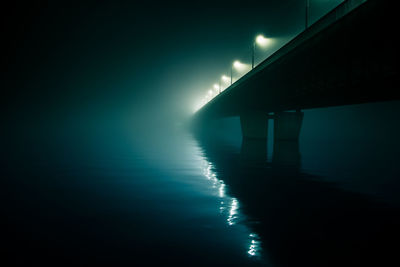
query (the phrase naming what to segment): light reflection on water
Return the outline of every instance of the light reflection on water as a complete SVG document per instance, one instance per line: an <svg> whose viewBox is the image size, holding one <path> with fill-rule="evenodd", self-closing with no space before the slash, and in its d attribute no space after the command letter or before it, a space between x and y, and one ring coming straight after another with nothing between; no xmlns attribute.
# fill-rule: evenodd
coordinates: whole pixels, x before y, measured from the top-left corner
<svg viewBox="0 0 400 267"><path fill-rule="evenodd" d="M251 256L257 256L260 252L260 243L258 235L254 233L251 233L249 236L250 240L251 239L249 248L248 253Z"/></svg>
<svg viewBox="0 0 400 267"><path fill-rule="evenodd" d="M239 223L243 219L244 215L240 214L240 209L239 200L226 194L226 186L223 180L218 179L216 172L213 171L213 164L203 157L202 162L204 176L212 183L211 187L218 192L220 206L219 209L220 213L227 217L226 221L229 226L233 226ZM261 242L259 236L255 233L250 233L248 236L249 243L247 247L247 253L249 257L261 257Z"/></svg>
<svg viewBox="0 0 400 267"><path fill-rule="evenodd" d="M235 224L238 217L238 212L239 204L236 198L232 198L232 200L230 206L229 215L227 221L229 225L233 225Z"/></svg>

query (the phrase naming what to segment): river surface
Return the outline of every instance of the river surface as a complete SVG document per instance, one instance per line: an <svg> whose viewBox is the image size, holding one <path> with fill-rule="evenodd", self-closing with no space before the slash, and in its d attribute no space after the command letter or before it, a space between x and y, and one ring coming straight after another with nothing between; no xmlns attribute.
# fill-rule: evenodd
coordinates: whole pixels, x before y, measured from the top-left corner
<svg viewBox="0 0 400 267"><path fill-rule="evenodd" d="M2 241L7 260L26 266L35 263L57 266L65 264L70 266L96 264L141 266L145 265L214 266L363 266L367 263L383 266L397 265L400 233L399 102L392 102L305 111L300 143L273 144L271 126L268 144L257 142L242 142L238 118L222 120L208 135L189 132L179 122L128 123L118 123L101 117L89 123L76 123L75 118L63 124L26 124L3 138L2 174L2 216L5 220Z"/></svg>

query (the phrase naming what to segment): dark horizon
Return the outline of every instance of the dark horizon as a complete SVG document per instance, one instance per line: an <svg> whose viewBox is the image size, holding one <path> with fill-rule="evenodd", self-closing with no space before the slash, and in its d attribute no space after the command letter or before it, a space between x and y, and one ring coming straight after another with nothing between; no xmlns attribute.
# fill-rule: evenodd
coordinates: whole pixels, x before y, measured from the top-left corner
<svg viewBox="0 0 400 267"><path fill-rule="evenodd" d="M289 143L281 140L285 134L278 131L278 109L262 118L264 135L258 140L250 139L238 103L245 103L247 91L237 95L229 105L235 116L217 120L205 118L196 130L186 128L198 105L223 75L229 75L235 59L251 67L252 47L256 37L261 34L272 40L269 46L255 50L255 65L259 64L305 29L306 0L268 0L261 3L205 2L194 3L166 2L137 3L133 1L40 1L12 2L3 9L5 50L4 57L2 111L3 125L0 144L1 188L1 211L4 217L1 266L50 265L104 265L109 266L174 264L180 266L215 266L228 265L255 266L363 266L368 263L384 266L397 262L396 253L398 246L392 244L400 235L398 228L400 221L400 170L398 166L400 145L399 100L395 97L380 101L361 100L338 106L315 105L310 108L289 108L301 114ZM308 21L310 26L344 1L340 0L310 0ZM306 87L302 81L286 76L282 71L271 76L285 81L283 89L272 93L271 103L282 107L280 100L289 97L286 84ZM302 73L306 66L284 59L292 73ZM330 54L324 68L314 70L311 76L332 67L336 55ZM324 59L319 54L303 49L305 58ZM235 83L244 73L238 72L231 76ZM373 89L383 94L388 88L374 87ZM265 99L261 96L244 107ZM211 111L225 108L217 103Z"/></svg>

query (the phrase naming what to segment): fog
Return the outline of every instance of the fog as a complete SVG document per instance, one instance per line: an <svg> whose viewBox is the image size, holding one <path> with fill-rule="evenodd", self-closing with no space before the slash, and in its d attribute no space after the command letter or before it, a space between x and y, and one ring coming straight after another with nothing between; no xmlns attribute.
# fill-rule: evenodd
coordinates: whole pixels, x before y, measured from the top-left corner
<svg viewBox="0 0 400 267"><path fill-rule="evenodd" d="M280 154L296 160L288 169L274 162L273 120L269 120L267 155L264 159L265 142L254 150L264 158L256 162L243 160L254 147L247 148L243 141L238 116L203 123L206 139L186 130L184 126L206 94L225 75L230 76L233 61L238 60L248 68L251 64L252 46L256 36L261 33L272 41L268 47L255 49L255 64L261 62L302 31L305 25L305 0L267 0L261 2L188 2L82 1L16 1L4 9L5 68L2 72L2 124L0 136L1 200L0 208L6 223L2 233L6 257L17 264L48 263L52 266L62 263L91 263L114 266L132 264L219 266L223 265L268 266L271 259L277 267L287 260L295 262L300 253L302 263L335 258L369 261L368 255L386 259L373 252L394 248L380 240L395 240L400 205L397 163L399 159L399 101L304 110L304 118L299 141ZM339 0L310 0L309 20L311 24L343 1ZM376 199L390 203L387 209L375 204ZM235 81L245 73L234 72L231 78ZM331 266L319 261L315 266Z"/></svg>
<svg viewBox="0 0 400 267"><path fill-rule="evenodd" d="M301 0L277 1L239 5L235 3L193 4L182 5L177 3L161 4L153 6L121 1L72 3L66 2L55 2L16 3L8 9L6 20L7 47L6 60L7 65L3 81L6 94L3 100L3 120L6 124L4 144L17 161L22 155L33 153L28 158L34 158L46 147L52 151L49 155L71 153L78 157L71 147L76 143L90 151L90 147L116 149L131 145L144 150L148 147L163 147L162 141L173 136L173 128L192 116L196 106L223 74L228 76L234 59L250 65L252 43L257 34L263 34L274 41L267 49L257 49L255 56L256 65L304 29L305 2ZM310 24L342 2L337 0L310 0ZM309 111L313 114L320 114L313 117L312 128L304 127L304 136L317 133L325 119L323 113ZM231 120L227 127L228 137L240 139L240 131L237 118ZM335 114L336 121L344 117L358 121L366 115L350 107L345 115ZM349 135L355 135L357 127L348 123ZM365 108L370 110L369 114L376 114L378 109ZM176 151L177 147L168 147L168 151ZM237 79L239 74L234 74L233 80ZM220 132L226 129L220 124ZM121 143L108 141L118 139Z"/></svg>
<svg viewBox="0 0 400 267"><path fill-rule="evenodd" d="M266 51L259 51L256 60L262 60L304 28L304 1L265 1L261 3L248 3L242 7L234 3L200 4L182 5L177 3L159 4L155 7L122 1L73 3L60 1L54 2L17 3L8 9L6 20L7 48L6 58L5 87L9 95L3 102L14 112L23 112L21 108L32 116L55 117L59 120L69 116L78 117L85 114L89 117L120 113L140 117L166 116L170 119L185 117L192 113L196 103L219 78L223 74L229 72L231 63L237 59L249 63L251 56L250 49L255 35L261 33L276 40L275 45ZM310 21L314 20L336 5L341 1L320 1L314 0L310 8Z"/></svg>
<svg viewBox="0 0 400 267"><path fill-rule="evenodd" d="M4 145L17 160L27 153L33 159L45 149L49 149L48 158L59 155L63 158L85 157L71 148L77 144L86 152L102 146L104 154L111 155L114 148L122 152L124 147L131 145L145 150L149 147L164 148L163 141L173 136L173 128L192 116L196 106L223 74L229 75L233 60L239 60L247 64L251 64L251 47L257 34L263 34L273 41L267 49L256 49L255 64L259 63L304 29L305 2L301 0L285 1L267 1L242 5L227 2L194 4L165 3L154 6L122 1L69 3L61 1L55 2L16 3L7 11L6 28L8 52L6 56L7 65L3 80L7 95L3 99L3 115L6 126ZM310 2L310 24L342 2L337 0L315 0ZM228 125L229 136L237 139L241 136L237 119L233 119ZM234 73L234 81L244 74ZM169 147L168 151L178 151L176 147ZM225 130L220 123L221 133Z"/></svg>

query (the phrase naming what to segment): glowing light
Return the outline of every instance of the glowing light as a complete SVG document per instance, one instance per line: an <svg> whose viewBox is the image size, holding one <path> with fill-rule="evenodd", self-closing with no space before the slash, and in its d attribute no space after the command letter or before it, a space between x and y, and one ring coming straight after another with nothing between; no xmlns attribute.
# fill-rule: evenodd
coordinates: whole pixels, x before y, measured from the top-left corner
<svg viewBox="0 0 400 267"><path fill-rule="evenodd" d="M227 216L227 222L230 227L237 224L240 217L239 206L239 200L226 194L226 187L225 183L217 178L217 174L214 170L213 164L205 159L202 159L202 165L203 173L213 189L216 194L218 192L219 201L219 205L218 212L222 215ZM245 246L247 247L246 251L249 257L261 257L261 242L259 236L255 233L250 232L248 236L247 242L251 243Z"/></svg>
<svg viewBox="0 0 400 267"><path fill-rule="evenodd" d="M225 196L225 184L221 183L220 187L219 188L219 195L221 198Z"/></svg>
<svg viewBox="0 0 400 267"><path fill-rule="evenodd" d="M237 220L237 215L236 215L238 212L239 204L236 198L232 198L232 201L230 209L228 218L227 220L229 225L234 225L235 223L236 218Z"/></svg>
<svg viewBox="0 0 400 267"><path fill-rule="evenodd" d="M212 89L207 91L205 99L201 105L196 106L196 110L200 109L200 108L206 104L220 93L229 87L233 82L238 80L249 71L253 68L255 63L254 58L255 48L256 44L262 47L269 45L274 39L267 38L260 34L256 36L253 48L252 64L248 64L240 62L239 60L235 60L231 68L231 76L226 75L222 75L219 84L214 84Z"/></svg>
<svg viewBox="0 0 400 267"><path fill-rule="evenodd" d="M235 62L234 60L233 66L238 69L240 69L243 65L240 61L236 60Z"/></svg>
<svg viewBox="0 0 400 267"><path fill-rule="evenodd" d="M222 75L221 77L222 81L226 82L230 82L230 77L226 76L227 75Z"/></svg>
<svg viewBox="0 0 400 267"><path fill-rule="evenodd" d="M204 174L206 177L208 181L209 179L212 183L212 188L217 188L218 190L218 194L220 198L224 198L225 196L225 185L223 181L218 179L216 173L215 174L212 170L212 164L206 161L204 161L204 166L205 164L204 170ZM223 201L221 201L221 206L223 203Z"/></svg>
<svg viewBox="0 0 400 267"><path fill-rule="evenodd" d="M250 243L249 248L247 252L250 256L256 256L258 255L261 248L260 245L259 237L256 234L252 233L249 236L251 240Z"/></svg>
<svg viewBox="0 0 400 267"><path fill-rule="evenodd" d="M258 35L256 38L256 43L261 46L263 47L267 46L270 42L270 39L267 38L262 35Z"/></svg>
<svg viewBox="0 0 400 267"><path fill-rule="evenodd" d="M243 73L244 72L246 72L250 70L251 69L251 65L250 64L246 64L241 62L237 60L238 61L234 61L233 66L236 70Z"/></svg>

